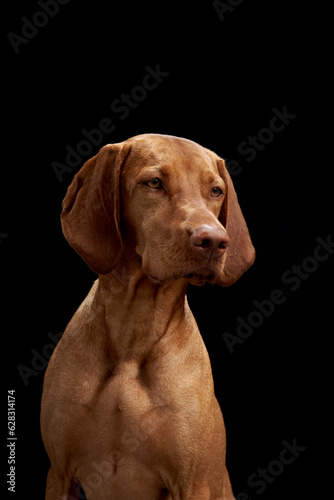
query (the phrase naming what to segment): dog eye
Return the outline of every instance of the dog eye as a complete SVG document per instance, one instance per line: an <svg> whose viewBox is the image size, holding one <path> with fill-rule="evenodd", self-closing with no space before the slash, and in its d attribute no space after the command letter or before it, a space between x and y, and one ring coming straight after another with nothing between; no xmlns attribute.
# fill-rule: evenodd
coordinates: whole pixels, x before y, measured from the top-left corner
<svg viewBox="0 0 334 500"><path fill-rule="evenodd" d="M156 178L152 179L146 183L147 185L148 186L153 189L160 189L162 186L162 184L159 178Z"/></svg>
<svg viewBox="0 0 334 500"><path fill-rule="evenodd" d="M211 191L211 196L214 197L219 197L223 192L221 188L217 187L213 187Z"/></svg>

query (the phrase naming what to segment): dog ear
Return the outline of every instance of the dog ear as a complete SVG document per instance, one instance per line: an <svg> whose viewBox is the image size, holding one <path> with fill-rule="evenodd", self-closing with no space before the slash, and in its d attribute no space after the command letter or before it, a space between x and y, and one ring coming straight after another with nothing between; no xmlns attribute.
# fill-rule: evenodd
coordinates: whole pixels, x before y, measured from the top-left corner
<svg viewBox="0 0 334 500"><path fill-rule="evenodd" d="M120 173L123 162L129 152L128 148L123 147L123 143L104 146L95 157L89 159L75 176L68 189L62 205L61 223L64 235L69 243L96 274L108 274L117 264L122 253L122 240L120 230Z"/></svg>
<svg viewBox="0 0 334 500"><path fill-rule="evenodd" d="M218 162L219 172L224 181L226 188L225 198L223 204L219 218L220 222L225 228L230 239L230 243L226 251L226 258L222 278L219 284L223 286L228 286L232 284L253 264L255 257L255 250L252 244L247 226L239 205L237 195L234 188L233 183L223 160L219 157Z"/></svg>

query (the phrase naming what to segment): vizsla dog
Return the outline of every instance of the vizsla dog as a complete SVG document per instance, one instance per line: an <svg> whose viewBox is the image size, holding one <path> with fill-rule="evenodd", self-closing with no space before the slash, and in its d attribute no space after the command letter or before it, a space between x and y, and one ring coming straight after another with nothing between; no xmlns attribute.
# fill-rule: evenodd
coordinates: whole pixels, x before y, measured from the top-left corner
<svg viewBox="0 0 334 500"><path fill-rule="evenodd" d="M214 153L189 140L157 134L143 134L120 143L104 146L96 156L86 162L74 178L63 201L62 228L69 243L99 277L70 322L50 361L45 377L41 413L42 436L52 465L47 477L46 500L86 498L96 500L234 500L225 460L226 443L223 417L215 396L209 357L186 298L187 283L202 285L206 282L226 286L237 280L253 262L255 254L233 185L223 160Z"/></svg>

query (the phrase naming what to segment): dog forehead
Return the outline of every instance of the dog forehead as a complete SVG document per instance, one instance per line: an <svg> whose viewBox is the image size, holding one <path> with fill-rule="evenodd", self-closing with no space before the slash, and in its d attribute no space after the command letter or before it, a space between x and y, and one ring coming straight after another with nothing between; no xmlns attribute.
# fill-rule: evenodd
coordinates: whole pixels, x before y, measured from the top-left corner
<svg viewBox="0 0 334 500"><path fill-rule="evenodd" d="M218 169L213 157L214 154L200 145L190 140L173 136L154 134L144 134L128 140L126 143L131 149L130 153L128 156L126 164L130 171L134 169L138 172L146 167L159 167L164 166L164 170L172 169L175 170L175 174L192 171L197 172L211 172L217 175Z"/></svg>

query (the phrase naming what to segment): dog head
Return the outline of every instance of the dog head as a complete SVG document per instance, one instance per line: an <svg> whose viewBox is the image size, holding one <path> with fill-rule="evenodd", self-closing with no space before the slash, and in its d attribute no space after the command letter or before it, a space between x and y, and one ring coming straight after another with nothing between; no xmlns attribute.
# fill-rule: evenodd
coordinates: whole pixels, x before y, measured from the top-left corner
<svg viewBox="0 0 334 500"><path fill-rule="evenodd" d="M214 153L189 140L156 134L144 134L120 143L104 146L96 156L86 162L74 178L63 201L62 224L64 234L70 244L97 274L107 274L116 268L121 259L138 260L147 276L156 283L184 278L197 285L207 282L224 286L232 284L247 270L254 261L255 253L233 184L223 160Z"/></svg>

